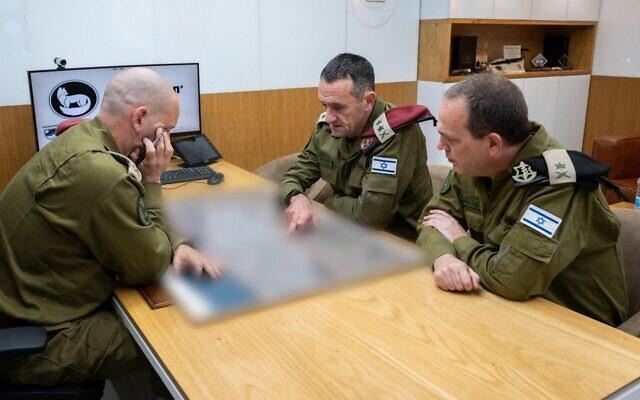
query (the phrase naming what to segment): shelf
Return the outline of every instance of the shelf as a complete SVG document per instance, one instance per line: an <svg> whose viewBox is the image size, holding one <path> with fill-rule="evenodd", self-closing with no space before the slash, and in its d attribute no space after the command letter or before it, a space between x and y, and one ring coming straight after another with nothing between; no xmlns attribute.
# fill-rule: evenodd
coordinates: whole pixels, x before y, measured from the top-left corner
<svg viewBox="0 0 640 400"><path fill-rule="evenodd" d="M421 22L434 22L458 24L481 25L516 25L539 26L596 26L598 21L570 21L548 20L499 19L473 19L453 18L450 19L421 20Z"/></svg>
<svg viewBox="0 0 640 400"><path fill-rule="evenodd" d="M532 78L559 76L586 75L591 74L591 69L577 69L575 70L549 71L529 71L522 73L518 73L503 74L501 75L509 79ZM462 75L458 76L449 76L444 79L444 83L449 83L458 82L463 80L470 75Z"/></svg>
<svg viewBox="0 0 640 400"><path fill-rule="evenodd" d="M566 71L551 71L527 72L520 74L510 74L508 78L519 78L589 74L592 64L597 23L592 21L555 21L521 20L463 19L443 19L441 20L420 20L420 30L418 71L418 79L422 81L455 82L462 80L465 76L450 76L451 38L455 36L473 36L477 37L476 54L486 53L489 61L501 58L503 45L519 45L529 50L523 53L526 67L530 67L532 58L543 51L544 37L548 35L569 36L569 60L574 69Z"/></svg>

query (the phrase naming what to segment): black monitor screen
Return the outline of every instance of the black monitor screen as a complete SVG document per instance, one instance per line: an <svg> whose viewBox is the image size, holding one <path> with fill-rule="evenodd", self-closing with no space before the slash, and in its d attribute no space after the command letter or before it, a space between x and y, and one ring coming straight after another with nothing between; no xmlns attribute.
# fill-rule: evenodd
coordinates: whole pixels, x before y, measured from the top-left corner
<svg viewBox="0 0 640 400"><path fill-rule="evenodd" d="M55 70L28 71L29 81L37 148L39 150L55 138L55 128L62 121L72 118L92 118L98 115L99 108L106 85L114 75L123 70L137 65L112 66ZM201 132L200 108L199 63L186 63L184 64L170 64L144 65L160 74L172 85L180 100L180 116L176 126L171 132L172 136L192 134Z"/></svg>

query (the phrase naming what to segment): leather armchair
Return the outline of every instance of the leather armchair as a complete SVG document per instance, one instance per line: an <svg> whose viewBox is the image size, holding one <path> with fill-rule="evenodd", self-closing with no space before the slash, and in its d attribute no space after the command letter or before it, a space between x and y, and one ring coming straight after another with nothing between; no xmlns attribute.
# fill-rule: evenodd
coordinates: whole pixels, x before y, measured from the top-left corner
<svg viewBox="0 0 640 400"><path fill-rule="evenodd" d="M633 202L637 188L637 181L640 176L640 134L633 136L603 136L595 139L594 142L592 155L594 159L601 163L606 163L612 166L609 176L610 180L619 187L628 200ZM622 201L613 191L603 187L602 189L605 196L610 204Z"/></svg>

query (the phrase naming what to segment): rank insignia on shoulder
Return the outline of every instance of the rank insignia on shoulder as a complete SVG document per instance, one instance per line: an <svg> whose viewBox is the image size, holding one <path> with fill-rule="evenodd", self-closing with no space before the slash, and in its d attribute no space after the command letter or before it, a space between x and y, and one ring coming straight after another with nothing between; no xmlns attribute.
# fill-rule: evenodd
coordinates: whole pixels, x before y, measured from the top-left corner
<svg viewBox="0 0 640 400"><path fill-rule="evenodd" d="M547 237L551 239L562 222L562 219L530 203L520 220L521 223L529 227Z"/></svg>
<svg viewBox="0 0 640 400"><path fill-rule="evenodd" d="M151 225L151 222L150 217L146 208L142 197L138 197L138 203L137 207L138 209L138 214L140 222L143 226L147 226Z"/></svg>
<svg viewBox="0 0 640 400"><path fill-rule="evenodd" d="M316 123L316 125L319 125L323 123L326 123L326 112L323 112L319 117Z"/></svg>
<svg viewBox="0 0 640 400"><path fill-rule="evenodd" d="M616 192L620 190L606 178L611 167L607 164L601 164L582 152L562 149L548 149L538 156L529 158L520 162L517 166L513 167L514 172L512 176L516 187L570 184L592 190L597 189L599 184L603 184Z"/></svg>
<svg viewBox="0 0 640 400"><path fill-rule="evenodd" d="M396 134L396 133L390 126L385 113L383 113L374 120L373 125L373 131L375 135L380 143L384 143Z"/></svg>
<svg viewBox="0 0 640 400"><path fill-rule="evenodd" d="M383 174L396 175L397 158L390 158L374 156L372 159L371 170L372 172L379 173Z"/></svg>
<svg viewBox="0 0 640 400"><path fill-rule="evenodd" d="M138 182L142 182L142 175L140 171L134 162L128 157L116 152L110 151L108 153L112 155L116 160L127 167L127 172L135 178Z"/></svg>
<svg viewBox="0 0 640 400"><path fill-rule="evenodd" d="M512 178L516 183L525 184L532 182L537 176L537 171L533 170L531 166L523 161L521 161L518 165L512 168L513 169Z"/></svg>

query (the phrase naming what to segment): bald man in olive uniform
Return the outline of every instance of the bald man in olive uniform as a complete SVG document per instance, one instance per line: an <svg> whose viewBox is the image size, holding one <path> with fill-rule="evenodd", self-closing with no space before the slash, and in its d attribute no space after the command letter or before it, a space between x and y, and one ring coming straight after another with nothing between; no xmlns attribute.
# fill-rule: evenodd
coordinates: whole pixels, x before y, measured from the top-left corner
<svg viewBox="0 0 640 400"><path fill-rule="evenodd" d="M219 274L217 266L171 233L161 212L162 202L160 176L170 160L173 152L168 133L176 124L179 114L178 98L168 83L155 72L144 68L134 68L118 73L107 86L98 117L71 128L35 155L13 178L0 198L0 325L13 326L28 324L43 326L49 333L48 345L42 353L3 360L0 370L0 380L16 383L51 385L114 377L143 364L144 358L130 335L109 306L115 278L130 284L148 284L157 279L171 262L176 271L186 267L215 276ZM132 160L139 156L144 147L146 156L138 168ZM160 140L155 147L151 142L155 139Z"/></svg>

